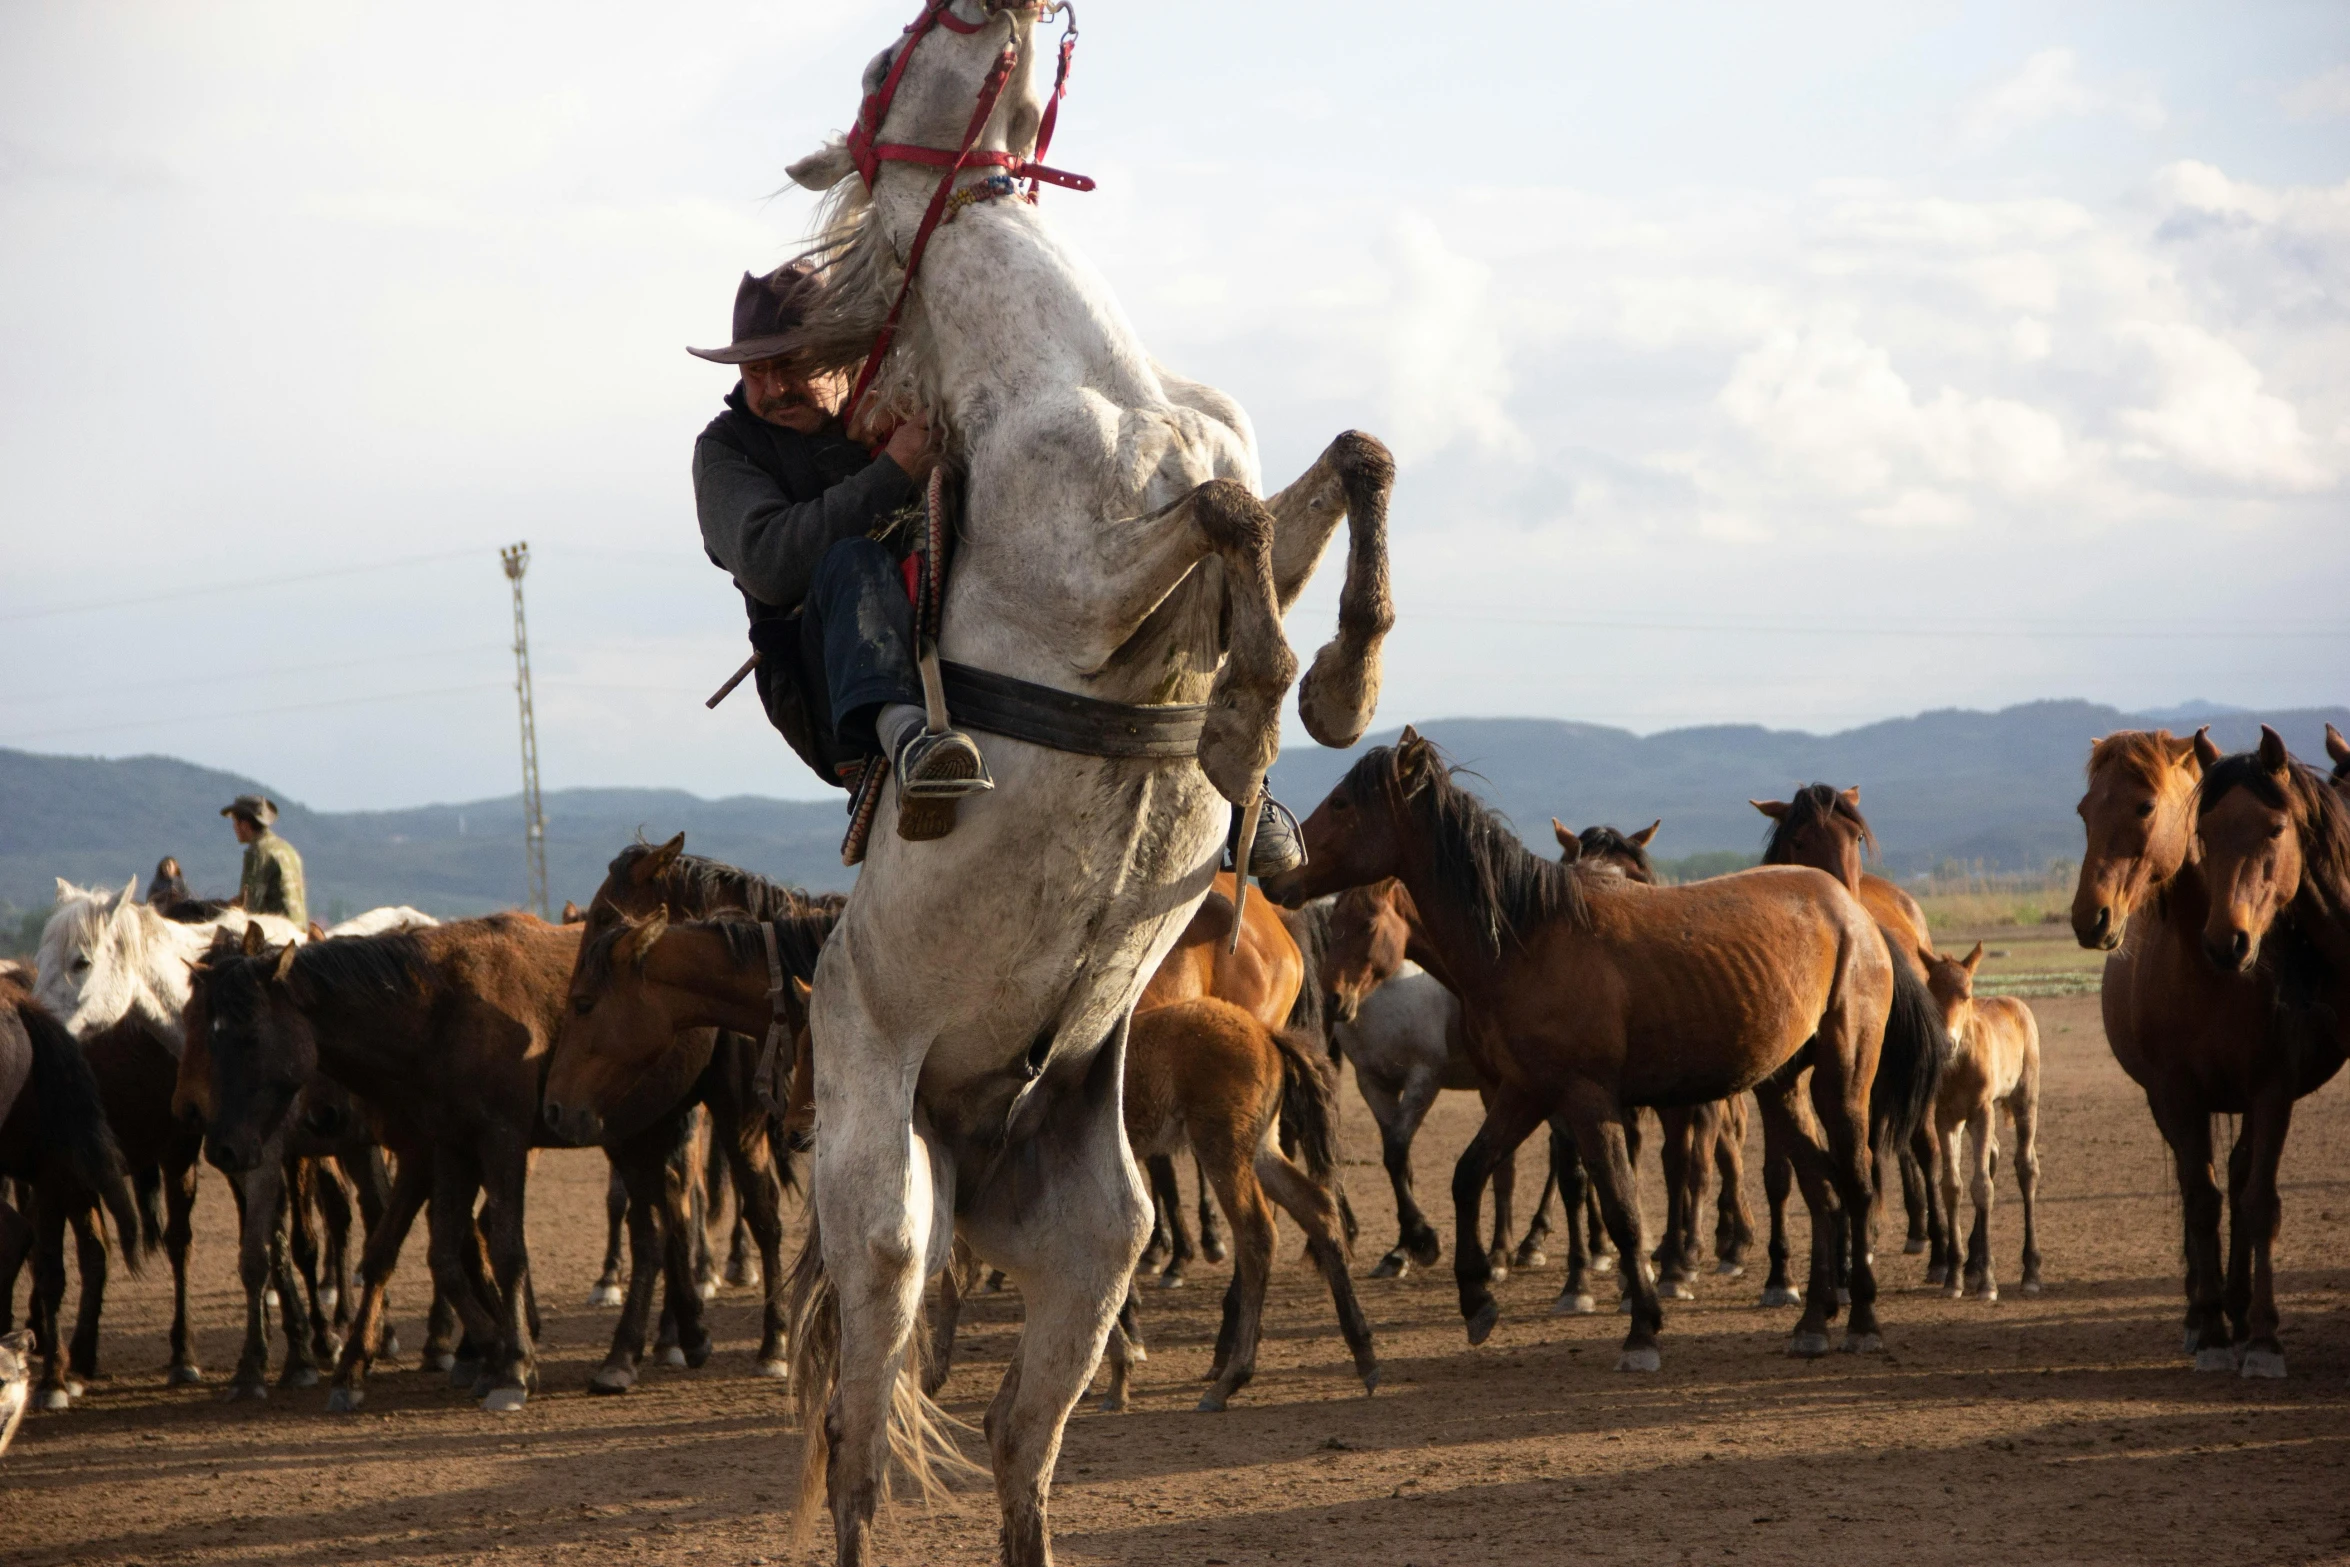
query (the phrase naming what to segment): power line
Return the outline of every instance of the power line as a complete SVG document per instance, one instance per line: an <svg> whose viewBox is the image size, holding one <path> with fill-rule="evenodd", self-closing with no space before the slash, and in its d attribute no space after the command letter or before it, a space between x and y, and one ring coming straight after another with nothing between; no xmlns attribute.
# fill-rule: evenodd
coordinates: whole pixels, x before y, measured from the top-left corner
<svg viewBox="0 0 2350 1567"><path fill-rule="evenodd" d="M292 704L215 713L178 714L119 723L73 726L32 731L13 736L11 742L65 735L145 728L161 724L218 721L283 713L319 710L480 691L510 689L510 683L501 681Z"/></svg>
<svg viewBox="0 0 2350 1567"><path fill-rule="evenodd" d="M394 560L330 568L272 578L225 582L107 600L0 613L0 623L10 623L288 585L402 568L415 565L478 555L477 547L398 558Z"/></svg>
<svg viewBox="0 0 2350 1567"><path fill-rule="evenodd" d="M426 658L454 657L492 650L506 651L506 643L487 643L428 650L407 649L400 652L346 660L313 662L239 671L213 672L164 680L129 682L77 688L35 696L0 698L0 707L21 707L94 695L108 695L123 691L178 688L194 685L222 685L281 676L368 667L388 663L407 663Z"/></svg>
<svg viewBox="0 0 2350 1567"><path fill-rule="evenodd" d="M1829 622L1793 623L1520 617L1487 612L1399 611L1399 626L1415 621L1588 630L1644 630L1716 635L1775 635L1965 639L1997 635L2068 639L2195 639L2228 640L2329 639L2350 638L2350 625L2332 629L2223 630L2176 625L2145 629L2095 629L2013 622L1988 621L1948 626L1887 626Z"/></svg>

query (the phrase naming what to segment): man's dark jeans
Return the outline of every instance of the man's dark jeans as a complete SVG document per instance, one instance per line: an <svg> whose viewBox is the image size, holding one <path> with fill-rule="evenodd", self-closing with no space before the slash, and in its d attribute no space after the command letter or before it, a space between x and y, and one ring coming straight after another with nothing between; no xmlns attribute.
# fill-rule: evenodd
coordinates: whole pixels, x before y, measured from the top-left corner
<svg viewBox="0 0 2350 1567"><path fill-rule="evenodd" d="M842 748L867 755L880 753L874 724L882 706L896 701L918 706L924 702L915 655L912 610L898 563L884 546L869 539L847 539L830 546L818 564L801 616L801 669L822 678L807 682L811 706L821 699L826 711L810 715L836 736Z"/></svg>

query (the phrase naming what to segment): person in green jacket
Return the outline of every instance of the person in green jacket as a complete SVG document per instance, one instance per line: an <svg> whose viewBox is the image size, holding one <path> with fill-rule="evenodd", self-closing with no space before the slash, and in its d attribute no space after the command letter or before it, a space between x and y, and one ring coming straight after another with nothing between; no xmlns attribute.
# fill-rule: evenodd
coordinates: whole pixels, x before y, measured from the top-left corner
<svg viewBox="0 0 2350 1567"><path fill-rule="evenodd" d="M308 923L303 866L298 851L271 829L279 813L275 803L259 795L240 795L220 813L230 818L237 840L245 846L240 889L235 905L249 913L279 915L300 926Z"/></svg>

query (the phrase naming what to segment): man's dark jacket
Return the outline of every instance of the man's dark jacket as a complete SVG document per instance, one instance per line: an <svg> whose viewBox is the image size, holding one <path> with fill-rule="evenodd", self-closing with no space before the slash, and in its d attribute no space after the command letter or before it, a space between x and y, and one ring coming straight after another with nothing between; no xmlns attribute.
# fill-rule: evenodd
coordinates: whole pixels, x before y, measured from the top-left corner
<svg viewBox="0 0 2350 1567"><path fill-rule="evenodd" d="M815 718L827 704L808 702L809 682L821 682L822 672L803 667L799 617L817 566L827 550L844 539L882 537L893 530L902 511L921 497L918 484L888 456L873 457L834 422L815 436L770 424L749 412L739 383L696 443L693 467L698 516L706 551L742 590L750 620L750 639L761 655L756 686L771 721L806 762L828 781L841 782L840 765L858 759Z"/></svg>

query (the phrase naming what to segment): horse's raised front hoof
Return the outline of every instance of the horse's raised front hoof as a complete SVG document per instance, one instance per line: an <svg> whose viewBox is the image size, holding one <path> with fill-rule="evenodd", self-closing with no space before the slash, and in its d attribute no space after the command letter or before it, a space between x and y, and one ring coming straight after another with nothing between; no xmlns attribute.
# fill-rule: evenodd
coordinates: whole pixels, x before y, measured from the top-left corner
<svg viewBox="0 0 2350 1567"><path fill-rule="evenodd" d="M1596 1314L1595 1299L1587 1292L1562 1291L1553 1303L1552 1312L1553 1316L1586 1315Z"/></svg>
<svg viewBox="0 0 2350 1567"><path fill-rule="evenodd" d="M484 1362L478 1359L460 1359L452 1357L447 1368L449 1385L454 1388L474 1391L484 1375Z"/></svg>
<svg viewBox="0 0 2350 1567"><path fill-rule="evenodd" d="M2233 1374L2238 1368L2238 1351L2231 1346L2204 1348L2196 1351L2193 1369L2198 1373Z"/></svg>
<svg viewBox="0 0 2350 1567"><path fill-rule="evenodd" d="M353 1386L336 1386L331 1388L327 1408L329 1413L351 1413L359 1411L363 1406L365 1398L364 1390Z"/></svg>
<svg viewBox="0 0 2350 1567"><path fill-rule="evenodd" d="M599 1368L589 1379L588 1389L591 1394L604 1395L614 1395L625 1394L633 1388L636 1379L634 1370L624 1365L607 1365Z"/></svg>
<svg viewBox="0 0 2350 1567"><path fill-rule="evenodd" d="M1917 1255L1925 1253L1928 1249L1928 1240L1923 1237L1912 1236L1906 1242L1903 1249L1905 1255Z"/></svg>
<svg viewBox="0 0 2350 1567"><path fill-rule="evenodd" d="M481 1401L481 1406L486 1412L503 1414L518 1412L524 1408L527 1400L526 1391L520 1387L507 1386L490 1389Z"/></svg>
<svg viewBox="0 0 2350 1567"><path fill-rule="evenodd" d="M1651 1345L1636 1347L1627 1347L1620 1353L1617 1370L1624 1372L1654 1373L1660 1370L1661 1359L1658 1347Z"/></svg>
<svg viewBox="0 0 2350 1567"><path fill-rule="evenodd" d="M655 1357L656 1363L669 1369L685 1369L688 1365L688 1358L683 1348L677 1345L669 1345L658 1350Z"/></svg>
<svg viewBox="0 0 2350 1567"><path fill-rule="evenodd" d="M1715 1270L1717 1277L1734 1278L1744 1277L1745 1272L1744 1265L1735 1261L1725 1260L1718 1263Z"/></svg>
<svg viewBox="0 0 2350 1567"><path fill-rule="evenodd" d="M1511 1259L1511 1265L1520 1270L1536 1270L1545 1267L1549 1260L1545 1251L1540 1247L1531 1243L1527 1243L1520 1246Z"/></svg>
<svg viewBox="0 0 2350 1567"><path fill-rule="evenodd" d="M1830 1350L1828 1338L1824 1332L1813 1331L1796 1333L1790 1341L1788 1353L1791 1357L1810 1359L1820 1358L1828 1354Z"/></svg>
<svg viewBox="0 0 2350 1567"><path fill-rule="evenodd" d="M306 1364L285 1367L279 1379L279 1386L283 1388L306 1389L318 1386L321 1380L317 1366Z"/></svg>
<svg viewBox="0 0 2350 1567"><path fill-rule="evenodd" d="M586 1304L591 1308L617 1308L624 1304L625 1296L621 1286L615 1282L599 1282L591 1291Z"/></svg>
<svg viewBox="0 0 2350 1567"><path fill-rule="evenodd" d="M193 1363L184 1362L172 1365L167 1373L167 1385L176 1386L196 1385L202 1383L203 1377L200 1367Z"/></svg>
<svg viewBox="0 0 2350 1567"><path fill-rule="evenodd" d="M1409 1260L1400 1249L1387 1253L1368 1275L1374 1279L1401 1278L1407 1276L1410 1265Z"/></svg>
<svg viewBox="0 0 2350 1567"><path fill-rule="evenodd" d="M1874 1332L1866 1333L1848 1333L1841 1347L1844 1353L1880 1353L1883 1348L1882 1335Z"/></svg>
<svg viewBox="0 0 2350 1567"><path fill-rule="evenodd" d="M1759 1298L1758 1307L1766 1309L1779 1307L1800 1306L1804 1301L1800 1291L1790 1286L1781 1285L1773 1286L1766 1285Z"/></svg>
<svg viewBox="0 0 2350 1567"><path fill-rule="evenodd" d="M1482 1345L1489 1337L1498 1321L1498 1303L1489 1295L1465 1321L1467 1340L1472 1347Z"/></svg>
<svg viewBox="0 0 2350 1567"><path fill-rule="evenodd" d="M2239 1370L2241 1377L2248 1379L2283 1379L2286 1374L2285 1360L2281 1351L2263 1348L2244 1350Z"/></svg>
<svg viewBox="0 0 2350 1567"><path fill-rule="evenodd" d="M789 1368L788 1361L782 1358L766 1358L755 1363L753 1374L757 1377L774 1380L785 1381L789 1379Z"/></svg>

